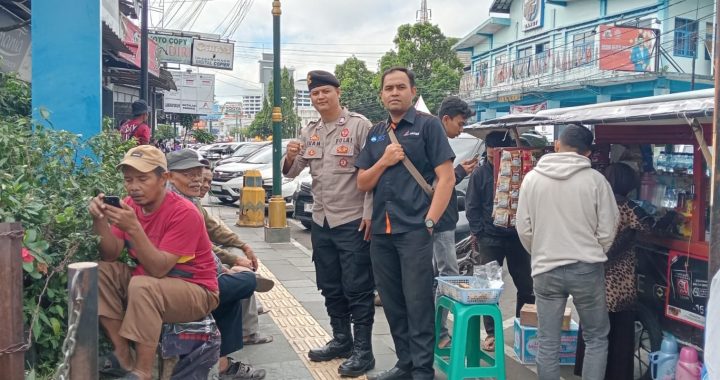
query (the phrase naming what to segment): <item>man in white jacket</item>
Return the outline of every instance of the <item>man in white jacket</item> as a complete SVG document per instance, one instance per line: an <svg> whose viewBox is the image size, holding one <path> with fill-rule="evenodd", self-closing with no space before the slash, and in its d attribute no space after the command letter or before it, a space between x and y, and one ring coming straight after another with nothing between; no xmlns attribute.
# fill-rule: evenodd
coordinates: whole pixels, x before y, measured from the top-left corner
<svg viewBox="0 0 720 380"><path fill-rule="evenodd" d="M568 296L572 295L581 320L586 347L582 378L586 380L603 379L607 358L609 323L605 292L604 263L607 259L606 254L614 239L619 215L612 189L601 173L592 169L589 157L593 136L587 128L571 125L566 128L555 143L556 153L544 155L539 161L535 169L526 176L522 183L517 214L516 228L523 245L530 255L538 315L538 330L539 348L537 356L538 377L542 380L556 380L560 378L559 355L562 317Z"/></svg>

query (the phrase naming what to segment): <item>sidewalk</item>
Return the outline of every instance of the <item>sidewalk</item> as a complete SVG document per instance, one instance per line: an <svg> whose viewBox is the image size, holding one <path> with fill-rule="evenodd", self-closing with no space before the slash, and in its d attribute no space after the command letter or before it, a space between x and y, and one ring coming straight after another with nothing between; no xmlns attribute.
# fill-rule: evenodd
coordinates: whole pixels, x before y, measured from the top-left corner
<svg viewBox="0 0 720 380"><path fill-rule="evenodd" d="M260 316L260 329L263 334L273 335L274 341L267 344L246 346L243 350L233 355L242 361L267 370L267 379L299 380L314 379L340 379L336 369L342 360L322 363L310 362L307 358L307 349L325 344L330 338L329 318L325 311L324 300L316 286L314 267L311 258L311 251L294 239L290 243L276 244L264 243L264 228L243 228L235 226L237 208L211 204L208 210L225 221L243 240L251 245L261 262L260 274L275 280L276 284L271 292L257 294L258 298L270 312ZM387 321L382 308L377 306L373 331L373 349L376 359L376 367L372 374L391 368L397 360ZM535 367L527 367L518 363L512 350L514 334L510 317L504 323L507 380L536 378ZM580 379L572 375L572 367L562 367L563 379ZM514 300L514 288L506 290L504 297ZM307 232L294 228L292 234L307 234ZM445 380L445 375L438 373L435 378Z"/></svg>

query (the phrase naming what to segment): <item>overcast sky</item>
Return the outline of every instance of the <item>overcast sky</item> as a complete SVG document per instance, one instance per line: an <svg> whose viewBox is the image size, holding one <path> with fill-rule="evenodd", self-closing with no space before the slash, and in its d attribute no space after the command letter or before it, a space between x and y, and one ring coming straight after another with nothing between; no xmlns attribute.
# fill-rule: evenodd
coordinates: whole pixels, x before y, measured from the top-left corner
<svg viewBox="0 0 720 380"><path fill-rule="evenodd" d="M309 70L322 69L332 72L337 64L354 54L366 62L370 70L376 70L379 58L386 52L394 47L392 41L399 25L415 22L416 12L420 7L421 0L388 1L384 0L282 0L281 33L282 50L281 55L281 65L296 68L296 79L304 76ZM242 88L251 88L259 81L258 60L262 52L272 52L272 5L270 0L247 1L252 4L244 20L231 38L236 41L234 71L201 69L201 72L216 73L216 99L221 102L236 100L236 96L243 92ZM463 37L487 18L490 0L428 0L428 7L432 12L432 23L438 25L446 36ZM205 6L190 31L212 33L234 6L243 0L152 0L151 3L157 11L164 1L165 10L184 5L168 27L177 28L180 24L183 11L191 8L199 1ZM153 11L152 24L157 26L161 14Z"/></svg>

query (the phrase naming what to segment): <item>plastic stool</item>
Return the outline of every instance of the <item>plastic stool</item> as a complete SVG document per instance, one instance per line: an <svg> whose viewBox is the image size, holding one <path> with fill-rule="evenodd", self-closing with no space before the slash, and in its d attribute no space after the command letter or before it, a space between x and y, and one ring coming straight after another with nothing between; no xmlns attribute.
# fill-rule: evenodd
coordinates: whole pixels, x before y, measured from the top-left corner
<svg viewBox="0 0 720 380"><path fill-rule="evenodd" d="M502 316L500 310L496 304L463 304L445 296L441 296L437 302L435 330L436 340L434 358L435 366L447 375L448 379L455 380L469 378L487 378L506 379L503 330L502 323ZM482 351L480 344L480 322L483 315L492 317L496 332L495 339L495 358ZM442 349L438 347L442 315L442 308L449 310L454 316L454 322L451 347ZM481 366L481 361L485 361L490 366ZM449 356L449 360L444 359Z"/></svg>

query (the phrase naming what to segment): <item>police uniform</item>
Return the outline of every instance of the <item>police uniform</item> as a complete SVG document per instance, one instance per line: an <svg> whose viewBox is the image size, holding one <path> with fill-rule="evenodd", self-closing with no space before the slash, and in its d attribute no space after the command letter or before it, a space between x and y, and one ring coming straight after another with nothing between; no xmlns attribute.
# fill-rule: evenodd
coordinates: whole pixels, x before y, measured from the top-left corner
<svg viewBox="0 0 720 380"><path fill-rule="evenodd" d="M432 238L424 224L432 201L401 162L383 171L374 190L371 251L375 280L391 330L398 359L396 367L416 379L433 379L434 315L433 278L433 253ZM378 124L371 129L364 148L355 165L361 169L369 169L378 162L391 142L388 133L388 128L391 124L405 154L430 185L435 179L435 168L454 157L442 124L437 118L410 108L396 126L389 120Z"/></svg>
<svg viewBox="0 0 720 380"><path fill-rule="evenodd" d="M363 115L343 109L338 120L331 122L319 120L309 123L301 132L301 139L304 147L284 174L288 177L295 177L306 167L311 168L313 201L311 236L317 285L325 299L325 304L333 329L334 341L347 342L346 333L352 347L352 338L349 334L350 318L355 327L355 339L367 338L368 358L372 357L370 345L371 330L374 319L374 287L368 242L364 240L364 232L359 230L362 219L370 220L372 209L372 195L357 190L357 170L355 163L372 125ZM314 70L308 76L309 87L327 84L339 86L333 74ZM332 340L325 348L327 352L310 351L310 360L332 360L341 349ZM285 169L285 160L281 164Z"/></svg>

